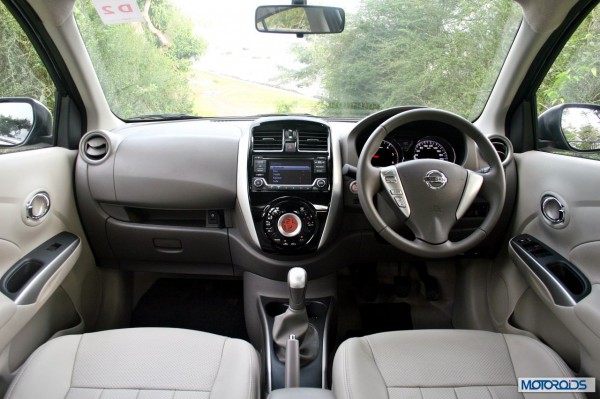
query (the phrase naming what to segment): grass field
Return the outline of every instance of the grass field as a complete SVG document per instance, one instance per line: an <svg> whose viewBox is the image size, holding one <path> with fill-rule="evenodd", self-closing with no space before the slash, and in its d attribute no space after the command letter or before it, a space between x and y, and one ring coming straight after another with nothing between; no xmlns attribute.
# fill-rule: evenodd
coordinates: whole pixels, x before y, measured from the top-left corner
<svg viewBox="0 0 600 399"><path fill-rule="evenodd" d="M195 93L194 111L196 115L207 116L239 116L272 113L315 113L318 100L291 92L202 71L197 71L191 85Z"/></svg>

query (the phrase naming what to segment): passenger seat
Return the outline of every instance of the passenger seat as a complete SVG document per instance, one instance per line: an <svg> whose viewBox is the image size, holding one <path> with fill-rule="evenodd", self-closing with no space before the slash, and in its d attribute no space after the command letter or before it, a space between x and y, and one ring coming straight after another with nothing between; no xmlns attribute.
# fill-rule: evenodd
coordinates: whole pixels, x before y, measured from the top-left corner
<svg viewBox="0 0 600 399"><path fill-rule="evenodd" d="M10 387L6 397L12 399L86 399L90 398L115 399L214 399L259 398L259 364L256 351L250 344L244 341L196 331L166 328L132 328L66 336L51 340L34 352L23 366Z"/></svg>

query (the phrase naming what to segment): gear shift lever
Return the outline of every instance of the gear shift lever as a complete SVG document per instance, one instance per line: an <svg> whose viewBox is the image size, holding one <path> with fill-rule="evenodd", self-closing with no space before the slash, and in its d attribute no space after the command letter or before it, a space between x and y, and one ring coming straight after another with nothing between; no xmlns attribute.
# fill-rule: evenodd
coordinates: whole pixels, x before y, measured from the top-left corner
<svg viewBox="0 0 600 399"><path fill-rule="evenodd" d="M318 334L315 328L309 323L305 301L305 297L307 286L307 272L302 268L296 267L289 270L287 279L289 291L289 306L287 310L274 318L272 333L275 346L276 354L280 361L284 362L286 357L286 346L291 335L295 336L299 343L300 363L306 364L313 360L318 354L319 346Z"/></svg>
<svg viewBox="0 0 600 399"><path fill-rule="evenodd" d="M289 305L290 309L298 311L302 311L305 307L306 282L307 278L307 274L304 268L296 267L289 270L287 280L289 289L290 297Z"/></svg>

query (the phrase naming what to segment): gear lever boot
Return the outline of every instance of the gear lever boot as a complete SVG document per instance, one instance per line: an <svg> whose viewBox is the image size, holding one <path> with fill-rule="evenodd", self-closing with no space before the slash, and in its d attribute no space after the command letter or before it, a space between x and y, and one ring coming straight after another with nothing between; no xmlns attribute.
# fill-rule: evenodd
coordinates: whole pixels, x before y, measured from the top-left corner
<svg viewBox="0 0 600 399"><path fill-rule="evenodd" d="M294 335L300 344L300 365L306 364L315 358L318 352L319 346L318 334L316 330L309 322L305 302L307 275L304 269L297 267L292 269L288 272L289 302L289 307L284 313L275 317L272 331L276 352L279 359L283 362L285 361L286 346L290 335Z"/></svg>

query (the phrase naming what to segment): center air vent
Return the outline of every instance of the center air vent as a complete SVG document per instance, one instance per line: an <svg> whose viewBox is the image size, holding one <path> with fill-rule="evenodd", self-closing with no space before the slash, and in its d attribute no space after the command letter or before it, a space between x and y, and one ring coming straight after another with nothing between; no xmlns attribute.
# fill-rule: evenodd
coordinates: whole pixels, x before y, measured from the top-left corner
<svg viewBox="0 0 600 399"><path fill-rule="evenodd" d="M299 151L308 152L328 152L328 144L329 132L327 127L318 125L304 125L299 127L298 132L298 145Z"/></svg>
<svg viewBox="0 0 600 399"><path fill-rule="evenodd" d="M256 127L253 132L253 151L283 151L283 129L266 128Z"/></svg>
<svg viewBox="0 0 600 399"><path fill-rule="evenodd" d="M509 139L504 136L496 135L490 137L490 141L496 150L503 165L506 166L512 159L513 153L513 149L512 144Z"/></svg>
<svg viewBox="0 0 600 399"><path fill-rule="evenodd" d="M110 143L108 137L102 132L95 131L89 133L82 138L80 146L80 155L87 163L98 163L104 160L107 156L110 150Z"/></svg>

